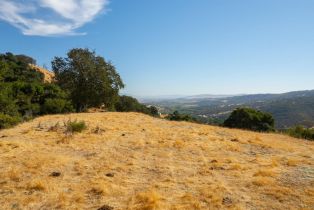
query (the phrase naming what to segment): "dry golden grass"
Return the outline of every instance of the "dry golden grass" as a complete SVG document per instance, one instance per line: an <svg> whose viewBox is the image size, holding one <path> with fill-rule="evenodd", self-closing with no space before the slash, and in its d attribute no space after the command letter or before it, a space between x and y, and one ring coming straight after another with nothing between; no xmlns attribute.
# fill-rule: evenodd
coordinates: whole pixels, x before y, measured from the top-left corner
<svg viewBox="0 0 314 210"><path fill-rule="evenodd" d="M314 209L314 143L276 134L266 134L181 122L172 122L136 113L89 113L83 114L44 116L11 129L0 131L0 209L97 209L105 205L116 209L147 210L233 209ZM84 120L87 124L87 129L80 133L69 135L65 133L64 122L70 119Z"/></svg>
<svg viewBox="0 0 314 210"><path fill-rule="evenodd" d="M30 67L35 70L43 74L44 76L44 82L51 83L53 80L54 82L55 75L54 73L48 70L32 64L30 64Z"/></svg>

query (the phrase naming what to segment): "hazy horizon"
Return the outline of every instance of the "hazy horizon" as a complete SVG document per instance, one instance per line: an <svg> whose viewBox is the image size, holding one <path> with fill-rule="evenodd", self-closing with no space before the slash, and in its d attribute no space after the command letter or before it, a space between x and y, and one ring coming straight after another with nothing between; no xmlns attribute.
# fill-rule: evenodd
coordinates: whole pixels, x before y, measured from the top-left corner
<svg viewBox="0 0 314 210"><path fill-rule="evenodd" d="M245 93L238 93L232 94L224 93L220 94L210 93L203 93L185 94L174 94L156 95L135 95L126 93L122 91L121 94L129 95L138 98L144 98L142 99L149 98L169 98L184 97L203 96L203 95L216 96L233 96L250 95L269 94L282 94L291 92L306 91L313 91L314 89L310 89L306 90L294 90L283 92L259 92L253 93L255 92L249 93L251 92Z"/></svg>

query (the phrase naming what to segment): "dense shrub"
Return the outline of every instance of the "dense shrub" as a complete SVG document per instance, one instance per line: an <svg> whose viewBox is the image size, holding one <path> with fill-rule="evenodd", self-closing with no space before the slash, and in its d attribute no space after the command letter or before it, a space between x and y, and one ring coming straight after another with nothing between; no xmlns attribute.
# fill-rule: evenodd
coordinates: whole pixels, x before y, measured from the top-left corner
<svg viewBox="0 0 314 210"><path fill-rule="evenodd" d="M0 129L8 128L13 126L20 122L22 120L17 116L11 116L6 114L0 113Z"/></svg>
<svg viewBox="0 0 314 210"><path fill-rule="evenodd" d="M285 132L289 135L296 138L300 138L310 140L314 140L314 129L305 128L302 126L298 126L289 129Z"/></svg>
<svg viewBox="0 0 314 210"><path fill-rule="evenodd" d="M151 106L147 107L146 105L139 103L137 99L134 98L129 96L120 96L118 100L115 104L115 107L116 111L121 112L139 112L147 114L153 116L159 116L159 113L157 108L153 106Z"/></svg>
<svg viewBox="0 0 314 210"><path fill-rule="evenodd" d="M181 121L196 122L196 119L195 119L189 115L185 114L181 114L177 111L172 112L174 113L168 115L166 118L167 119L173 121Z"/></svg>
<svg viewBox="0 0 314 210"><path fill-rule="evenodd" d="M159 116L160 114L157 108L157 107L154 106L150 106L149 109L150 114L153 116Z"/></svg>
<svg viewBox="0 0 314 210"><path fill-rule="evenodd" d="M23 81L26 82L42 82L44 78L43 74L32 69L29 65L31 63L35 63L37 62L33 59L27 56L17 56L11 53L8 53L4 54L0 54L0 81L7 82Z"/></svg>
<svg viewBox="0 0 314 210"><path fill-rule="evenodd" d="M41 73L31 69L29 65L37 62L28 56L22 55L17 56L10 53L0 54L0 107L1 119L2 117L0 128L4 128L15 124L21 120L27 120L42 114L61 113L72 111L71 104L65 91L55 84L46 84L43 80L44 75Z"/></svg>
<svg viewBox="0 0 314 210"><path fill-rule="evenodd" d="M128 96L120 96L118 101L116 102L115 107L116 111L123 112L133 112L142 111L144 108L144 106L138 102L138 100L132 97Z"/></svg>
<svg viewBox="0 0 314 210"><path fill-rule="evenodd" d="M14 100L13 100L9 91L11 90L5 86L6 85L0 83L0 112L4 114L6 114L12 116L19 116L18 107Z"/></svg>
<svg viewBox="0 0 314 210"><path fill-rule="evenodd" d="M270 114L249 108L238 108L232 112L228 119L225 120L223 124L224 126L232 128L238 128L251 130L256 131L273 131L274 129L274 120L272 116Z"/></svg>
<svg viewBox="0 0 314 210"><path fill-rule="evenodd" d="M52 99L48 98L42 106L42 108L41 112L44 114L51 114L64 113L68 113L74 111L72 104L68 101L64 99L58 99L60 98L54 99Z"/></svg>

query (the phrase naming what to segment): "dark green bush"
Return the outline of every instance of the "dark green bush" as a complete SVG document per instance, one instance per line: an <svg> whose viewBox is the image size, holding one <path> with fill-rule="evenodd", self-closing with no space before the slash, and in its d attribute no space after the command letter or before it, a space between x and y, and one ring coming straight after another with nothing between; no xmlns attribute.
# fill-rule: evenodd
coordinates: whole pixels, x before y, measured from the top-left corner
<svg viewBox="0 0 314 210"><path fill-rule="evenodd" d="M87 128L85 121L71 121L69 120L66 124L66 131L71 133L80 132L81 132Z"/></svg>
<svg viewBox="0 0 314 210"><path fill-rule="evenodd" d="M166 118L167 119L173 121L181 121L196 122L196 120L192 117L189 115L184 114L180 114L178 111L174 111L173 113L168 115Z"/></svg>
<svg viewBox="0 0 314 210"><path fill-rule="evenodd" d="M6 86L0 83L0 107L1 113L13 116L15 116L19 115L18 108L19 108L13 99L10 95L9 90Z"/></svg>
<svg viewBox="0 0 314 210"><path fill-rule="evenodd" d="M64 99L60 99L56 98L58 99L47 99L43 105L42 106L42 113L45 114L51 114L64 113L68 113L74 111L73 107L72 106L70 102Z"/></svg>
<svg viewBox="0 0 314 210"><path fill-rule="evenodd" d="M29 82L43 82L44 75L32 69L29 65L31 63L37 62L35 60L29 57L23 56L18 56L11 53L6 53L4 54L0 54L0 76L2 81L5 82L14 82L18 81Z"/></svg>
<svg viewBox="0 0 314 210"><path fill-rule="evenodd" d="M150 114L153 116L159 116L160 114L157 108L157 107L154 106L150 106L149 109Z"/></svg>
<svg viewBox="0 0 314 210"><path fill-rule="evenodd" d="M137 99L129 96L120 96L115 104L115 110L119 112L139 112L153 116L158 117L159 115L158 109L154 106L151 106L147 107L146 105L139 103Z"/></svg>
<svg viewBox="0 0 314 210"><path fill-rule="evenodd" d="M135 112L139 111L143 109L142 104L139 103L135 98L128 96L120 96L118 101L116 102L115 107L116 111L121 112Z"/></svg>
<svg viewBox="0 0 314 210"><path fill-rule="evenodd" d="M285 132L289 135L293 137L298 138L310 140L314 140L314 129L305 128L302 126L298 126L289 129Z"/></svg>
<svg viewBox="0 0 314 210"><path fill-rule="evenodd" d="M73 111L71 103L68 99L68 94L58 86L55 84L48 84L43 82L43 74L32 69L28 64L35 64L36 60L24 55L14 55L10 52L5 54L0 54L0 111L2 114L2 124L1 128L7 127L7 125L14 124L21 119L28 120L42 114L48 114L63 113Z"/></svg>
<svg viewBox="0 0 314 210"><path fill-rule="evenodd" d="M223 125L227 127L234 128L246 129L256 131L274 131L274 120L272 116L270 114L249 108L239 108L235 110L234 110L229 117L229 118L224 121Z"/></svg>
<svg viewBox="0 0 314 210"><path fill-rule="evenodd" d="M8 128L13 126L22 121L21 120L20 118L16 116L12 116L1 113L0 114L0 129Z"/></svg>

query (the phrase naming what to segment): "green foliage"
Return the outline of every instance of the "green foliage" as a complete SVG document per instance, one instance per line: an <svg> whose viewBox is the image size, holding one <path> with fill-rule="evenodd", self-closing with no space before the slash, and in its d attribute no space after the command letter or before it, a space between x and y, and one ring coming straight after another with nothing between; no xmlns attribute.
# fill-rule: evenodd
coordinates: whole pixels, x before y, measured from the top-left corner
<svg viewBox="0 0 314 210"><path fill-rule="evenodd" d="M24 55L16 55L15 57L20 61L24 63L36 65L36 60L31 57Z"/></svg>
<svg viewBox="0 0 314 210"><path fill-rule="evenodd" d="M69 120L66 124L66 131L72 133L78 132L82 132L83 130L87 129L87 127L85 121L71 121Z"/></svg>
<svg viewBox="0 0 314 210"><path fill-rule="evenodd" d="M285 132L289 135L293 137L298 138L310 140L314 141L314 129L305 128L302 126L298 126L289 129Z"/></svg>
<svg viewBox="0 0 314 210"><path fill-rule="evenodd" d="M51 114L64 113L68 113L74 111L72 104L68 101L67 100L58 98L54 99L49 98L47 99L46 99L44 104L42 105L41 109L41 113L46 114Z"/></svg>
<svg viewBox="0 0 314 210"><path fill-rule="evenodd" d="M20 122L22 120L17 116L11 116L6 114L0 113L0 129L8 128L13 126Z"/></svg>
<svg viewBox="0 0 314 210"><path fill-rule="evenodd" d="M157 107L153 106L150 106L149 109L149 111L152 116L156 116L156 117L160 115L159 111L158 111Z"/></svg>
<svg viewBox="0 0 314 210"><path fill-rule="evenodd" d="M0 54L0 81L5 82L13 82L17 81L30 82L41 82L43 81L44 75L32 69L29 65L29 63L32 59L35 63L35 60L29 57L25 56L18 56L14 55L11 53L8 53L4 54Z"/></svg>
<svg viewBox="0 0 314 210"><path fill-rule="evenodd" d="M2 83L0 83L0 112L7 115L13 116L17 116L19 115L18 108L17 104L16 104L11 95L11 89L6 85Z"/></svg>
<svg viewBox="0 0 314 210"><path fill-rule="evenodd" d="M148 107L145 105L138 102L138 100L132 97L128 96L120 96L115 104L115 107L116 111L123 112L139 112L147 114L155 117L159 116L159 113L157 108L153 106Z"/></svg>
<svg viewBox="0 0 314 210"><path fill-rule="evenodd" d="M83 111L91 107L98 107L104 104L107 109L112 109L118 97L119 90L123 88L124 85L114 66L110 62L106 62L104 58L96 55L96 54L88 49L73 49L68 52L67 58L55 57L51 64L56 77L57 82L62 89L68 91L75 107L77 111Z"/></svg>
<svg viewBox="0 0 314 210"><path fill-rule="evenodd" d="M166 118L167 119L173 121L181 121L196 122L196 119L195 119L189 115L185 114L181 114L177 111L172 112L174 113L168 115Z"/></svg>
<svg viewBox="0 0 314 210"><path fill-rule="evenodd" d="M37 61L27 56L23 55L16 56L10 53L5 54L0 54L0 111L2 119L0 128L4 128L13 125L22 120L27 120L41 114L60 113L69 112L73 110L67 94L58 86L54 84L47 84L43 82L43 74L38 72L31 70L29 64L33 64Z"/></svg>
<svg viewBox="0 0 314 210"><path fill-rule="evenodd" d="M129 96L121 96L117 102L116 101L115 107L116 111L123 112L138 112L142 110L143 109L143 105L138 102L137 99L134 98Z"/></svg>
<svg viewBox="0 0 314 210"><path fill-rule="evenodd" d="M223 125L227 127L234 128L238 128L251 130L256 131L273 131L274 129L274 120L272 116L270 114L249 108L238 108L232 112L228 119L225 120Z"/></svg>
<svg viewBox="0 0 314 210"><path fill-rule="evenodd" d="M7 83L7 87L10 89L9 94L4 94L7 103L7 108L12 107L17 107L18 113L27 118L42 114L50 114L70 112L73 111L70 102L67 98L67 94L63 91L57 86L53 84L35 83L23 82L17 81L15 82ZM1 93L0 95L0 105L1 103ZM9 104L12 106L8 106ZM57 106L60 105L60 107Z"/></svg>

